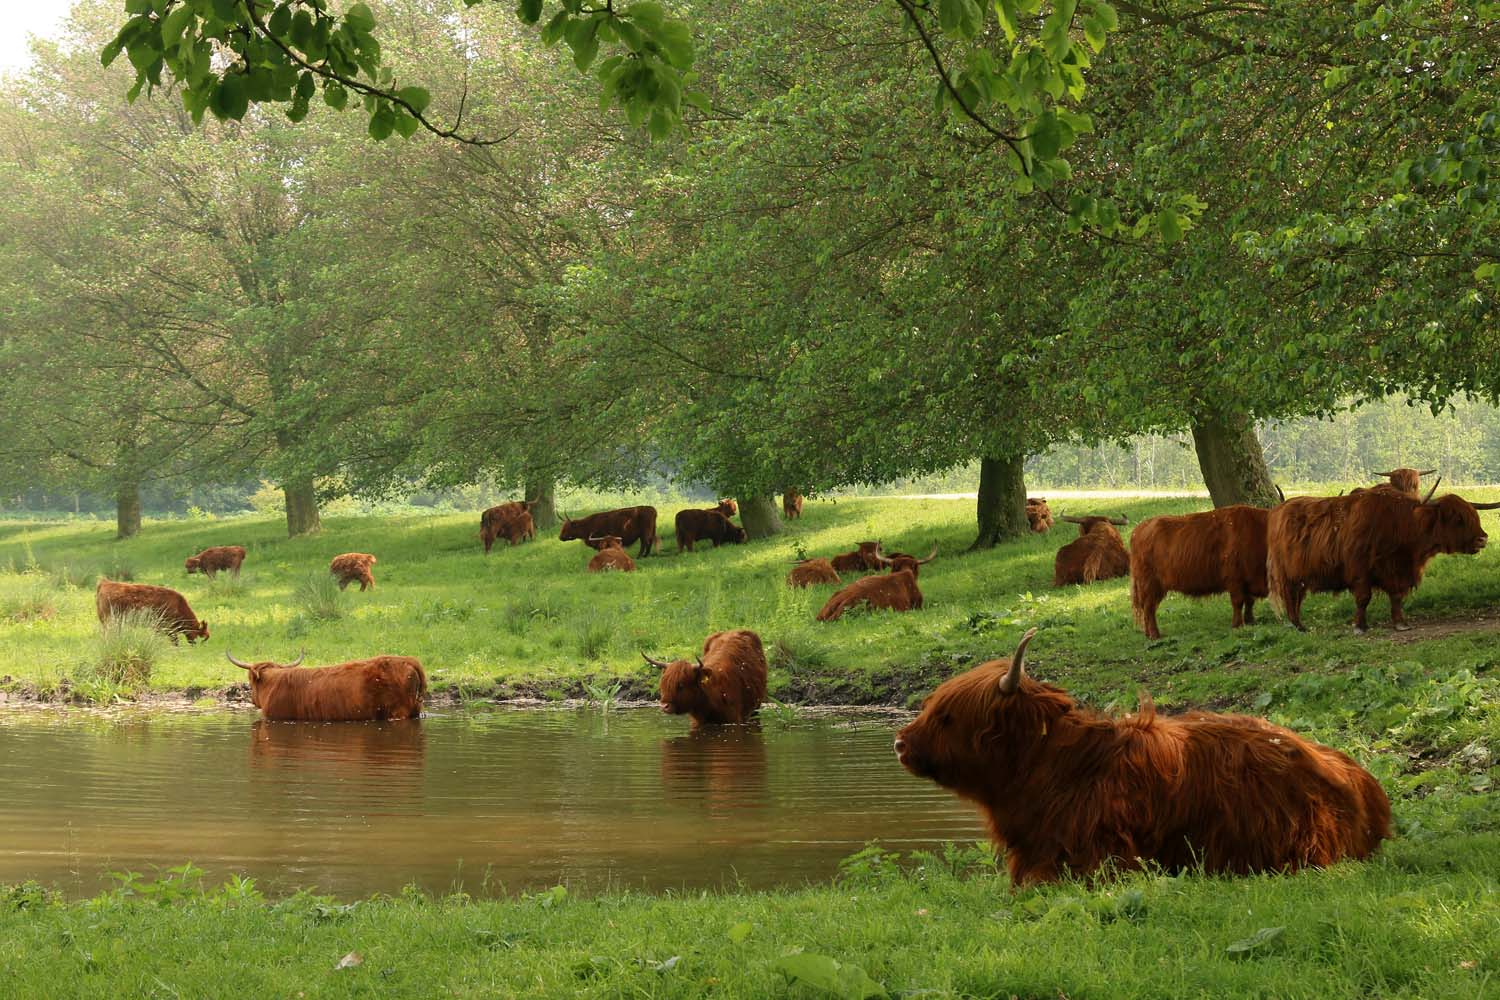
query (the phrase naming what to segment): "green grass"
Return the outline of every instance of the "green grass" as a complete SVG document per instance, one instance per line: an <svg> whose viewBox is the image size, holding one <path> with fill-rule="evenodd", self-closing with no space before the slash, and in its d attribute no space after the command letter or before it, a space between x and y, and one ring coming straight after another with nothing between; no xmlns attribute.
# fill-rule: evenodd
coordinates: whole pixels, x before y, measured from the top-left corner
<svg viewBox="0 0 1500 1000"><path fill-rule="evenodd" d="M270 903L243 881L201 890L189 869L155 881L139 879L93 900L64 904L33 885L0 890L0 970L10 995L30 998L181 997L815 997L878 995L895 997L1154 998L1476 998L1500 994L1500 835L1455 831L1397 841L1374 861L1292 876L1225 879L1137 875L1096 885L1071 883L1013 894L986 851L954 849L898 867L874 849L855 856L834 885L776 892L578 898L561 889L513 900L475 901L460 894L436 899L411 893L350 903L304 894ZM832 958L871 991L830 992L790 981L786 970L827 968Z"/></svg>

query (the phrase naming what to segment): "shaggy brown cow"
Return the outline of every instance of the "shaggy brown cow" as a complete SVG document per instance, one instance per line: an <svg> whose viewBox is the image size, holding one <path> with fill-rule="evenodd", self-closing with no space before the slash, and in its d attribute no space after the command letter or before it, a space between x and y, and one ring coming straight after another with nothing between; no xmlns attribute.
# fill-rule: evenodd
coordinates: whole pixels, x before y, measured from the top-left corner
<svg viewBox="0 0 1500 1000"><path fill-rule="evenodd" d="M934 545L928 557L919 559L909 554L899 552L888 555L878 553L876 558L879 564L887 568L893 573L908 571L916 578L919 574L919 566L928 564L936 558L938 547Z"/></svg>
<svg viewBox="0 0 1500 1000"><path fill-rule="evenodd" d="M503 514L482 521L480 536L486 556L490 552L494 542L503 537L513 547L523 541L535 539L535 523L529 508L529 504L518 510L510 510Z"/></svg>
<svg viewBox="0 0 1500 1000"><path fill-rule="evenodd" d="M353 582L359 582L361 592L374 588L375 582L372 572L372 567L378 560L374 555L359 553L346 553L334 557L330 563L330 572L337 580L341 591Z"/></svg>
<svg viewBox="0 0 1500 1000"><path fill-rule="evenodd" d="M237 578L246 555L246 550L240 546L217 546L208 548L185 560L185 568L188 576L200 571L212 580L218 571L227 571Z"/></svg>
<svg viewBox="0 0 1500 1000"><path fill-rule="evenodd" d="M874 571L881 568L880 557L880 541L866 541L859 543L855 551L840 554L831 558L831 564L835 570L842 573L849 572Z"/></svg>
<svg viewBox="0 0 1500 1000"><path fill-rule="evenodd" d="M784 492L782 498L783 513L786 519L796 519L802 516L804 498L797 490L789 489Z"/></svg>
<svg viewBox="0 0 1500 1000"><path fill-rule="evenodd" d="M741 629L715 633L707 637L696 663L680 660L667 663L642 654L647 662L663 670L660 685L661 710L669 714L689 714L694 728L705 724L744 723L755 712L765 698L767 689L767 663L759 636L753 631Z"/></svg>
<svg viewBox="0 0 1500 1000"><path fill-rule="evenodd" d="M715 508L711 509L723 514L726 518L735 516L738 512L737 502L732 498L721 498L718 502Z"/></svg>
<svg viewBox="0 0 1500 1000"><path fill-rule="evenodd" d="M586 567L589 572L602 572L612 570L624 572L634 572L637 566L623 547L622 539L617 536L596 536L587 540L591 546L595 546L598 550Z"/></svg>
<svg viewBox="0 0 1500 1000"><path fill-rule="evenodd" d="M654 507L644 505L596 513L576 520L564 517L559 536L561 541L580 540L592 545L591 539L597 537L619 536L625 546L639 541L638 557L645 557L660 544L657 534L657 512Z"/></svg>
<svg viewBox="0 0 1500 1000"><path fill-rule="evenodd" d="M716 548L725 542L739 544L747 541L747 534L743 528L732 523L719 507L707 510L693 509L680 511L675 517L675 532L678 551L693 551L695 543L700 540L710 540Z"/></svg>
<svg viewBox="0 0 1500 1000"><path fill-rule="evenodd" d="M208 623L198 619L183 595L169 588L144 584L114 582L101 577L96 586L96 611L100 622L105 623L113 616L120 616L135 609L159 616L159 627L176 645L180 636L185 636L190 644L199 639L206 640L210 637Z"/></svg>
<svg viewBox="0 0 1500 1000"><path fill-rule="evenodd" d="M1079 525L1080 536L1060 549L1056 555L1054 567L1054 587L1060 587L1070 584L1082 584L1128 575L1130 571L1130 557L1116 528L1129 522L1123 515L1118 520L1100 516L1077 517L1063 516L1061 520Z"/></svg>
<svg viewBox="0 0 1500 1000"><path fill-rule="evenodd" d="M1389 471L1375 474L1389 479L1387 483L1379 484L1371 488L1382 489L1393 489L1397 492L1416 497L1420 495L1420 480L1422 476L1431 475L1437 472L1436 468L1422 471L1408 468L1397 468Z"/></svg>
<svg viewBox="0 0 1500 1000"><path fill-rule="evenodd" d="M1378 781L1348 756L1258 718L1197 712L1160 718L1144 694L1137 714L1115 719L1079 707L1065 691L1025 676L1023 655L1034 630L1026 632L1012 658L988 662L942 684L928 697L918 718L899 732L893 747L900 762L911 774L931 780L980 806L995 844L1004 849L1014 886L1092 874L1108 861L1126 870L1154 862L1173 872L1202 867L1210 873L1284 872L1368 857L1391 832L1389 801Z"/></svg>
<svg viewBox="0 0 1500 1000"><path fill-rule="evenodd" d="M413 719L420 715L428 680L418 659L411 657L386 655L319 668L300 669L304 656L287 665L271 662L245 663L226 653L229 663L248 671L252 701L267 720L332 722Z"/></svg>
<svg viewBox="0 0 1500 1000"><path fill-rule="evenodd" d="M1476 511L1500 508L1500 503L1474 505L1453 494L1432 500L1441 476L1423 500L1381 486L1331 498L1297 497L1271 511L1268 527L1268 585L1271 602L1297 628L1302 631L1301 606L1307 592L1352 591L1356 606L1355 631L1367 631L1367 606L1376 588L1389 595L1394 628L1407 629L1401 602L1420 584L1426 564L1437 554L1478 554L1488 540Z"/></svg>
<svg viewBox="0 0 1500 1000"><path fill-rule="evenodd" d="M923 597L917 583L916 560L910 560L905 568L894 567L889 574L864 577L845 586L831 596L816 616L817 621L835 621L852 607L866 602L871 609L884 609L901 612L922 609Z"/></svg>
<svg viewBox="0 0 1500 1000"><path fill-rule="evenodd" d="M530 513L538 501L511 501L486 509L481 516L481 530L497 522L506 521L522 513Z"/></svg>
<svg viewBox="0 0 1500 1000"><path fill-rule="evenodd" d="M822 584L837 584L842 582L840 577L829 560L825 558L799 560L787 576L787 585L794 588L801 588Z"/></svg>
<svg viewBox="0 0 1500 1000"><path fill-rule="evenodd" d="M1034 533L1045 533L1053 526L1054 520L1049 506L1044 498L1027 498L1025 506L1025 512L1030 529Z"/></svg>
<svg viewBox="0 0 1500 1000"><path fill-rule="evenodd" d="M1266 566L1268 510L1244 505L1234 505L1182 516L1163 515L1146 519L1133 530L1130 552L1131 601L1137 623L1151 640L1161 638L1156 616L1158 606L1168 591L1198 597L1228 592L1232 607L1232 628L1254 623L1253 601L1267 596Z"/></svg>

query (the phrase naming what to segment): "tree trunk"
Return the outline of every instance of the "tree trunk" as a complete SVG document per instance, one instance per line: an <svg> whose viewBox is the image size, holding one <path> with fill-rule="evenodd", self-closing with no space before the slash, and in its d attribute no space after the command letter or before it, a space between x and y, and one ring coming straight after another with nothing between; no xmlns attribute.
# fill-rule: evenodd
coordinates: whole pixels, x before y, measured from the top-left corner
<svg viewBox="0 0 1500 1000"><path fill-rule="evenodd" d="M283 483L288 531L290 538L320 532L321 524L314 483L310 477Z"/></svg>
<svg viewBox="0 0 1500 1000"><path fill-rule="evenodd" d="M1029 529L1025 508L1027 494L1024 479L1024 455L1011 458L982 458L977 507L978 535L970 550L990 548L999 542L1023 536Z"/></svg>
<svg viewBox="0 0 1500 1000"><path fill-rule="evenodd" d="M540 532L557 525L559 521L555 504L555 480L549 475L535 473L526 475L524 485L524 501L536 503L531 512L536 529Z"/></svg>
<svg viewBox="0 0 1500 1000"><path fill-rule="evenodd" d="M142 515L139 483L132 482L127 484L119 484L117 488L117 539L127 539L135 536L141 531Z"/></svg>
<svg viewBox="0 0 1500 1000"><path fill-rule="evenodd" d="M1191 429L1202 475L1215 507L1237 504L1246 504L1268 507L1276 502L1275 488L1265 463L1263 452L1252 422L1246 414L1238 413L1194 422Z"/></svg>
<svg viewBox="0 0 1500 1000"><path fill-rule="evenodd" d="M767 496L755 495L738 499L741 522L749 539L767 538L779 534L782 530L781 514L775 499Z"/></svg>

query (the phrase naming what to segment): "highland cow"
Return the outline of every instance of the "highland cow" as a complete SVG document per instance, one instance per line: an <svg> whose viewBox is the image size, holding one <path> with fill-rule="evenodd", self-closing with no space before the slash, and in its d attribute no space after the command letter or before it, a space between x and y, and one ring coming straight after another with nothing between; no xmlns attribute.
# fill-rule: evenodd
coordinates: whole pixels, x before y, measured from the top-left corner
<svg viewBox="0 0 1500 1000"><path fill-rule="evenodd" d="M734 517L738 512L737 502L732 498L721 498L713 509L728 518Z"/></svg>
<svg viewBox="0 0 1500 1000"><path fill-rule="evenodd" d="M212 580L219 571L229 571L235 578L239 576L241 566L246 556L246 549L240 546L217 546L208 548L185 560L185 567L187 574L202 573Z"/></svg>
<svg viewBox="0 0 1500 1000"><path fill-rule="evenodd" d="M372 571L373 565L379 560L373 555L362 553L346 553L336 556L331 560L329 568L331 574L337 579L339 587L343 591L351 582L359 582L361 592L374 588L375 582Z"/></svg>
<svg viewBox="0 0 1500 1000"><path fill-rule="evenodd" d="M190 645L197 640L207 640L210 635L208 623L197 618L184 596L172 589L153 585L117 582L101 578L96 585L96 610L99 621L106 624L111 617L120 616L132 611L140 611L156 616L159 629L176 645L180 636L186 637Z"/></svg>
<svg viewBox="0 0 1500 1000"><path fill-rule="evenodd" d="M1417 470L1403 467L1375 474L1385 478L1389 481L1367 489L1387 489L1414 497L1420 496L1420 485L1421 477L1437 473L1437 469L1423 470Z"/></svg>
<svg viewBox="0 0 1500 1000"><path fill-rule="evenodd" d="M512 547L523 541L535 539L535 523L529 509L531 505L523 505L519 510L511 509L502 514L489 518L489 514L501 508L494 508L486 512L486 518L482 520L480 535L486 556L490 552L493 545L499 538L505 538Z"/></svg>
<svg viewBox="0 0 1500 1000"><path fill-rule="evenodd" d="M787 577L787 585L794 588L804 588L810 586L824 584L837 584L843 581L829 560L825 558L812 558L798 561Z"/></svg>
<svg viewBox="0 0 1500 1000"><path fill-rule="evenodd" d="M248 671L252 701L266 719L278 721L332 722L413 719L420 715L428 680L419 660L411 657L386 655L319 668L301 669L304 656L287 665L270 662L246 663L227 653L229 663Z"/></svg>
<svg viewBox="0 0 1500 1000"><path fill-rule="evenodd" d="M1080 536L1061 548L1056 555L1054 567L1054 587L1060 587L1071 584L1087 584L1100 580L1125 576L1130 573L1130 557L1116 528L1129 522L1123 515L1118 520L1100 516L1075 517L1063 516L1061 520L1079 525Z"/></svg>
<svg viewBox="0 0 1500 1000"><path fill-rule="evenodd" d="M753 631L740 629L715 633L707 637L696 663L680 660L667 663L642 654L646 661L663 671L659 686L662 710L669 714L689 714L694 728L707 724L744 723L756 711L766 696L768 667L760 637Z"/></svg>
<svg viewBox="0 0 1500 1000"><path fill-rule="evenodd" d="M866 541L859 543L856 550L834 556L831 560L832 568L841 573L873 571L881 569L880 556L880 541Z"/></svg>
<svg viewBox="0 0 1500 1000"><path fill-rule="evenodd" d="M598 550L586 567L589 572L603 572L608 571L635 572L636 565L624 548L622 539L618 536L595 536L586 541Z"/></svg>
<svg viewBox="0 0 1500 1000"><path fill-rule="evenodd" d="M1301 607L1307 592L1352 591L1355 603L1355 632L1367 631L1367 607L1375 589L1389 596L1393 627L1406 630L1403 601L1420 583L1427 563L1437 554L1478 554L1488 542L1476 511L1500 508L1500 503L1472 504L1453 494L1432 500L1441 476L1422 500L1386 487L1359 490L1334 498L1296 497L1272 510L1268 524L1268 590L1273 606L1302 631Z"/></svg>
<svg viewBox="0 0 1500 1000"><path fill-rule="evenodd" d="M786 519L801 519L804 503L804 498L797 490L789 489L784 492L782 498L783 513Z"/></svg>
<svg viewBox="0 0 1500 1000"><path fill-rule="evenodd" d="M899 761L911 774L931 780L979 806L988 823L994 844L1003 849L1015 887L1093 874L1109 863L1125 871L1156 863L1172 873L1200 868L1212 874L1287 872L1370 856L1391 833L1389 800L1376 779L1348 756L1258 718L1199 712L1160 717L1144 694L1137 714L1117 719L1081 708L1064 690L1026 677L1023 656L1034 629L1024 634L1012 659L990 661L940 685L927 699L918 718L900 731L893 746Z"/></svg>
<svg viewBox="0 0 1500 1000"><path fill-rule="evenodd" d="M719 507L707 510L693 509L680 511L675 518L675 532L678 551L693 551L696 541L710 540L715 548L725 542L740 544L747 540L747 533L743 528L732 523Z"/></svg>
<svg viewBox="0 0 1500 1000"><path fill-rule="evenodd" d="M578 519L564 517L559 534L560 541L581 540L593 547L593 538L618 536L625 547L639 541L638 557L647 557L659 544L657 529L657 510L653 507L644 505L602 512Z"/></svg>
<svg viewBox="0 0 1500 1000"><path fill-rule="evenodd" d="M836 621L849 609L863 604L872 609L882 609L900 612L922 609L923 597L917 583L918 566L931 560L931 556L926 560L917 560L905 556L888 574L864 577L845 586L831 596L816 616L817 621Z"/></svg>
<svg viewBox="0 0 1500 1000"><path fill-rule="evenodd" d="M1046 533L1053 525L1054 519L1049 506L1044 498L1027 498L1025 505L1025 512L1030 530L1034 533Z"/></svg>
<svg viewBox="0 0 1500 1000"><path fill-rule="evenodd" d="M1244 505L1234 505L1181 516L1164 515L1145 519L1132 532L1130 555L1131 601L1137 623L1151 640L1161 638L1156 616L1158 606L1169 591L1199 597L1228 592L1232 608L1232 628L1254 623L1254 600L1267 596L1266 563L1268 510Z"/></svg>

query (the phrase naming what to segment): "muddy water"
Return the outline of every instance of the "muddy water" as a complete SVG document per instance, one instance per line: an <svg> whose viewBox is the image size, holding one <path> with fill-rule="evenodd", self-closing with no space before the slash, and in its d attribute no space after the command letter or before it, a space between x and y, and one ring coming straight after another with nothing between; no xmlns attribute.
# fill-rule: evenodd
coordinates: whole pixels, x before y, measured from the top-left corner
<svg viewBox="0 0 1500 1000"><path fill-rule="evenodd" d="M651 711L498 710L431 716L417 722L328 725L267 723L243 713L76 719L21 714L0 720L0 884L34 878L79 896L109 885L108 871L153 872L191 860L215 880L246 873L270 894L308 887L346 897L417 884L434 892L510 893L563 883L584 890L796 885L830 878L839 860L874 839L897 851L983 838L972 809L899 769L889 749L895 724L883 719L804 721L690 736L684 721Z"/></svg>

